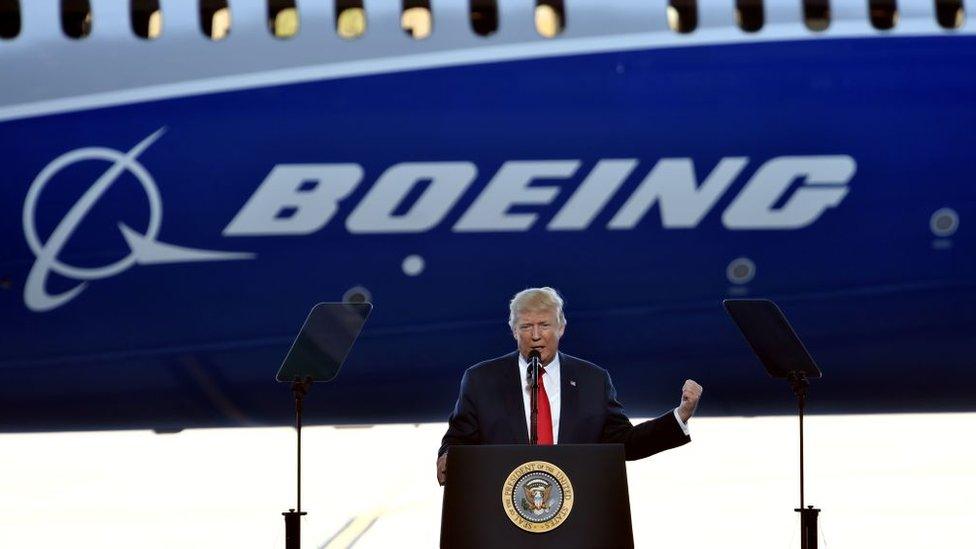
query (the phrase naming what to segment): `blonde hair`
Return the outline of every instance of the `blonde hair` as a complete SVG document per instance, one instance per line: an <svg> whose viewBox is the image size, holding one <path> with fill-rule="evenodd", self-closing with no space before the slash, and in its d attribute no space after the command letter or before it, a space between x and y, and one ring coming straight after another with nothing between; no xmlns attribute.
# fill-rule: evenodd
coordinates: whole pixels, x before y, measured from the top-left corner
<svg viewBox="0 0 976 549"><path fill-rule="evenodd" d="M566 320L563 310L564 301L555 289L547 287L529 288L516 293L510 302L510 313L509 322L510 328L514 330L518 315L523 312L532 311L546 311L551 310L555 311L559 325L565 328Z"/></svg>

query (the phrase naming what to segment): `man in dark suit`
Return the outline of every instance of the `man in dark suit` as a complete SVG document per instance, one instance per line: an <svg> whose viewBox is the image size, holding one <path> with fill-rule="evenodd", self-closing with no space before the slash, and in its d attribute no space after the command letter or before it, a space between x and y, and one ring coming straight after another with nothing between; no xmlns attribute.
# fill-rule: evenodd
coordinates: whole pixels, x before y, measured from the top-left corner
<svg viewBox="0 0 976 549"><path fill-rule="evenodd" d="M528 443L531 390L527 375L529 354L538 352L543 370L540 376L538 399L538 440L540 444L569 443L623 443L627 460L637 460L689 442L687 423L694 413L703 388L692 380L685 381L679 407L657 418L634 426L624 413L607 371L593 364L558 351L558 343L566 328L562 298L550 287L528 289L518 293L511 301L509 323L518 346L518 351L471 366L462 377L459 396L438 454L437 467L438 482L444 484L449 446L464 444L507 444Z"/></svg>

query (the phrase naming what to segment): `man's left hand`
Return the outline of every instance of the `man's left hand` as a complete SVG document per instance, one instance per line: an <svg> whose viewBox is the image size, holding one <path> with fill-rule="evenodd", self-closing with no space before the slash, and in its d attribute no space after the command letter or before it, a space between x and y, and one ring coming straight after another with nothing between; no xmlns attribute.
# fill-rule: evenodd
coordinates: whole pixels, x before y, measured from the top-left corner
<svg viewBox="0 0 976 549"><path fill-rule="evenodd" d="M701 385L690 379L685 381L682 390L681 401L679 406L677 412L682 421L687 423L695 412L703 390Z"/></svg>

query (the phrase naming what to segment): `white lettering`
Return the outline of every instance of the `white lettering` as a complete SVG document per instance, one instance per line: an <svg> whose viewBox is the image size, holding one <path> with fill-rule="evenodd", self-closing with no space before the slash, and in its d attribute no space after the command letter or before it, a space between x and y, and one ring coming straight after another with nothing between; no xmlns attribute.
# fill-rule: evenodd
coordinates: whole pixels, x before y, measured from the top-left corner
<svg viewBox="0 0 976 549"><path fill-rule="evenodd" d="M537 214L531 213L512 214L508 211L511 206L529 204L545 205L551 203L560 190L554 187L529 186L534 179L567 178L573 176L581 163L577 160L565 160L563 161L512 161L506 162L472 205L455 225L453 231L458 232L487 231L523 231L529 229L537 219Z"/></svg>
<svg viewBox="0 0 976 549"><path fill-rule="evenodd" d="M813 157L779 157L766 162L756 173L724 213L722 219L724 225L731 229L798 229L809 225L822 215L827 208L838 206L849 190L846 186L856 171L856 163L849 155ZM804 177L803 187L795 191L785 205L778 209L773 209L773 205L778 202L794 181Z"/></svg>
<svg viewBox="0 0 976 549"><path fill-rule="evenodd" d="M346 226L350 233L414 233L427 231L437 225L448 213L476 177L477 171L475 165L469 162L435 162L431 163L403 163L390 167L379 179L366 196L347 219ZM409 210L401 215L392 215L408 194L422 180L430 183Z"/></svg>
<svg viewBox="0 0 976 549"><path fill-rule="evenodd" d="M856 171L856 162L848 155L773 158L760 167L721 216L727 229L795 229L811 225L829 208L838 206L849 190L847 186ZM340 201L350 195L361 181L364 172L358 164L301 164L276 166L223 231L225 236L304 235L320 230L337 214ZM446 219L472 185L478 173L474 162L405 162L389 167L345 220L348 232L354 234L420 233L431 230ZM660 159L606 225L610 230L633 229L658 205L663 228L692 228L698 226L749 163L746 157L722 158L700 184L691 158ZM540 160L505 162L453 227L453 232L505 232L530 230L542 214L515 207L552 205L561 191L560 183L544 184L537 180L573 178L582 163L578 160ZM638 159L600 159L548 224L548 231L587 230L638 167Z"/></svg>
<svg viewBox="0 0 976 549"><path fill-rule="evenodd" d="M358 164L297 164L276 166L222 233L226 236L250 236L287 234L294 235L310 234L325 226L338 209L338 202L351 193L362 179L363 171Z"/></svg>
<svg viewBox="0 0 976 549"><path fill-rule="evenodd" d="M623 159L621 160L601 160L594 168L559 212L548 225L548 230L581 230L586 229L632 172L639 162L634 159Z"/></svg>
<svg viewBox="0 0 976 549"><path fill-rule="evenodd" d="M697 225L747 164L748 159L743 157L723 158L699 188L692 160L688 158L662 159L658 162L634 193L607 225L611 229L633 229L655 203L659 203L663 227L669 228L693 228Z"/></svg>

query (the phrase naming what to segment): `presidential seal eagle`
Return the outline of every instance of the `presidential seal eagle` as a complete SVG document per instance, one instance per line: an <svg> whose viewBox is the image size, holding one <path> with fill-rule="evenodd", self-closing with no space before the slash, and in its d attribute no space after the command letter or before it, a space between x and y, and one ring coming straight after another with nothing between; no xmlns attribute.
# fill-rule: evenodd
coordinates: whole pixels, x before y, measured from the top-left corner
<svg viewBox="0 0 976 549"><path fill-rule="evenodd" d="M552 486L542 481L537 481L528 484L523 487L524 501L529 511L538 516L547 512L552 504Z"/></svg>

